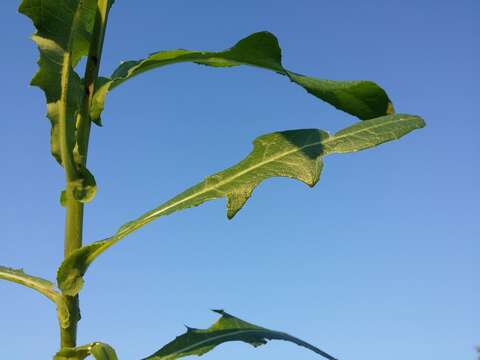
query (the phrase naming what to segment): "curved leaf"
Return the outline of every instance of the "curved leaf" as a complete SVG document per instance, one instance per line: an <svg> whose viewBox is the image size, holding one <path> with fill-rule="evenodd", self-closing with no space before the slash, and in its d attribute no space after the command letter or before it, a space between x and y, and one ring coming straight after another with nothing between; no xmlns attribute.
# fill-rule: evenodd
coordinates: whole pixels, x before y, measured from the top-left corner
<svg viewBox="0 0 480 360"><path fill-rule="evenodd" d="M75 146L75 121L84 93L82 81L74 69L82 57L88 54L93 26L97 7L97 0L23 0L19 8L19 12L30 18L38 31L31 37L40 50L39 69L30 83L40 88L45 92L47 103L47 116L51 122L51 151L56 160L70 172L76 173L73 151ZM79 169L76 181L73 185L73 196L80 201L87 202L93 197L95 190L95 182L88 170Z"/></svg>
<svg viewBox="0 0 480 360"><path fill-rule="evenodd" d="M118 360L117 356L114 349L107 344L99 342L94 343L74 348L63 348L54 356L53 360L69 360L73 359L78 360L82 360L86 358L91 355L97 360Z"/></svg>
<svg viewBox="0 0 480 360"><path fill-rule="evenodd" d="M230 168L211 176L153 210L122 226L115 235L107 239L93 243L75 251L62 263L57 273L58 286L65 294L73 296L78 293L83 285L83 276L90 264L108 248L132 232L157 218L184 209L200 205L206 201L223 197L227 197L227 215L230 219L241 209L256 187L265 179L276 176L288 177L299 180L312 187L318 182L323 165L323 156L328 154L351 152L367 149L391 140L397 139L414 130L424 126L424 122L420 117L401 114L396 114L360 122L336 133L332 136L322 130L310 129L284 131L261 136L254 141L254 149L243 161Z"/></svg>
<svg viewBox="0 0 480 360"><path fill-rule="evenodd" d="M95 343L91 350L91 355L97 360L118 360L115 350L110 346L106 344L102 343Z"/></svg>
<svg viewBox="0 0 480 360"><path fill-rule="evenodd" d="M115 71L110 78L102 78L99 82L92 106L92 119L99 119L104 107L105 98L109 90L114 88L130 78L147 71L170 64L185 62L193 62L214 67L232 67L242 65L248 65L271 70L286 76L293 82L303 87L306 91L341 110L365 120L393 113L393 106L384 90L371 81L333 81L304 76L290 71L284 68L281 61L281 49L275 36L268 32L257 32L241 40L230 49L218 52L179 50L161 51L153 54L143 60L123 62Z"/></svg>
<svg viewBox="0 0 480 360"><path fill-rule="evenodd" d="M19 284L34 290L45 296L57 305L57 311L59 320L63 328L67 328L69 325L69 319L70 317L68 308L61 294L54 289L54 284L48 280L26 274L22 269L14 269L0 266L0 279L2 279Z"/></svg>
<svg viewBox="0 0 480 360"><path fill-rule="evenodd" d="M96 0L77 1L47 0L23 0L19 8L19 12L30 18L38 31L31 37L40 50L39 69L30 83L41 88L45 93L48 105L48 116L52 123L52 153L58 161L62 165L58 132L60 109L59 101L63 96L67 101L67 123L69 127L70 142L69 146L73 149L73 136L74 118L82 96L82 89L80 77L71 68L76 65L82 57L88 54L91 33L97 4ZM68 91L68 99L66 94L61 94Z"/></svg>
<svg viewBox="0 0 480 360"><path fill-rule="evenodd" d="M160 349L160 350L142 360L175 360L187 356L195 355L200 356L212 350L217 346L226 342L237 341L245 342L255 347L266 344L270 340L282 340L291 342L308 349L330 360L336 360L333 356L306 342L283 332L275 331L260 327L244 321L229 314L221 310L213 310L221 315L221 318L209 328L204 330L188 328L186 333L180 336Z"/></svg>

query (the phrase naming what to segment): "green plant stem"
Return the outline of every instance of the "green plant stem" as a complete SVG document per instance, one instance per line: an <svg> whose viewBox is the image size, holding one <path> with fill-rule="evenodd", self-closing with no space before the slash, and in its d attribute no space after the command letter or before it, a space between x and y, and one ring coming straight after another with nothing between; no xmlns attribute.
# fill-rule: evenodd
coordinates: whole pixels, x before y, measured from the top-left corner
<svg viewBox="0 0 480 360"><path fill-rule="evenodd" d="M98 76L101 56L108 15L110 0L98 0L97 12L92 36L92 40L87 61L85 73L85 90L80 111L80 118L78 123L77 140L77 149L76 166L79 168L86 167L91 124L90 113L90 106L95 89L95 83ZM82 247L83 227L84 204L74 199L72 195L72 190L67 173L67 192L64 256L65 258L74 251ZM69 347L71 348L76 347L77 330L80 317L79 298L78 295L73 297L69 296L64 296L70 312L70 326L67 328L60 327L60 336L61 348Z"/></svg>
<svg viewBox="0 0 480 360"><path fill-rule="evenodd" d="M72 252L82 246L83 224L83 215L84 207L83 203L77 201L71 196L71 192L67 185L67 194L66 214L65 233L64 256L67 257ZM60 327L60 336L61 348L76 346L77 325L80 318L79 301L78 296L73 297L69 296L65 296L65 300L70 313L70 326L66 328Z"/></svg>
<svg viewBox="0 0 480 360"><path fill-rule="evenodd" d="M97 10L96 18L93 31L93 36L89 52L89 56L87 61L85 73L85 95L83 100L78 128L78 147L79 161L81 166L85 166L87 161L89 137L91 128L90 107L95 90L95 83L98 77L105 34L108 17L110 0L99 0Z"/></svg>

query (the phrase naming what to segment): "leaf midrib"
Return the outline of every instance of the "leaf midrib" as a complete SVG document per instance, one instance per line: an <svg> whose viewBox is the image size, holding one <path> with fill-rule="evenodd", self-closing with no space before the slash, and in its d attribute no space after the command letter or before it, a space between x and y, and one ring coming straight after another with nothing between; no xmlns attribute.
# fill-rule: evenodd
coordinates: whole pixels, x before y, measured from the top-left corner
<svg viewBox="0 0 480 360"><path fill-rule="evenodd" d="M56 303L58 301L59 295L53 288L53 284L44 283L38 280L32 279L29 275L17 273L12 271L4 272L0 270L0 278L14 282L25 286L35 290L39 292L48 298L52 301ZM46 279L42 281L47 281Z"/></svg>
<svg viewBox="0 0 480 360"><path fill-rule="evenodd" d="M208 188L206 187L201 191L184 198L177 202L161 209L144 218L145 222L149 220L153 217L156 217L160 214L191 199L204 194L235 180L236 179L264 165L278 160L292 154L314 146L322 144L325 145L332 141L341 139L348 136L354 136L359 133L368 130L364 128L353 132L338 136L329 137L329 138L293 149L257 163L256 164L225 179ZM388 122L381 123L367 129L369 130L373 130L383 126L386 126L397 121L406 121L402 118Z"/></svg>
<svg viewBox="0 0 480 360"><path fill-rule="evenodd" d="M202 346L213 342L214 343L218 340L242 334L255 333L267 339L273 339L284 340L288 339L298 345L309 349L329 359L335 359L331 356L318 348L284 332L276 331L260 328L256 329L245 329L239 330L225 334L221 334L195 343L178 350L168 356L151 355L155 357L149 357L143 360L155 358L166 360L172 360L176 359L176 356ZM222 331L228 331L228 329L226 329ZM223 330L216 330L221 331Z"/></svg>
<svg viewBox="0 0 480 360"><path fill-rule="evenodd" d="M234 336L241 334L254 333L264 334L266 333L284 336L289 338L296 339L297 338L292 337L287 334L275 331L271 331L262 329L246 329L242 330L238 330L233 332L222 334L209 338L202 340L178 350L171 354L165 357L157 355L154 356L163 360L175 359L177 355L193 350L198 347L205 345L207 345L212 342L216 342L218 340ZM222 331L228 331L228 329L226 329ZM204 333L207 335L209 333ZM223 330L216 330L221 331Z"/></svg>
<svg viewBox="0 0 480 360"><path fill-rule="evenodd" d="M175 356L188 351L195 349L195 348L223 338L229 337L244 333L253 332L257 332L260 330L238 330L240 331L233 332L226 334L217 335L217 336L203 340L191 345L185 347L169 355L166 356L168 357L163 357L163 360L175 359ZM159 356L158 355L154 356L159 358Z"/></svg>
<svg viewBox="0 0 480 360"><path fill-rule="evenodd" d="M99 248L88 256L86 263L89 264L100 254L106 249L113 245L132 232L159 217L164 213L173 208L180 206L186 202L218 188L266 164L272 162L276 161L293 153L321 144L326 145L331 142L339 140L343 138L356 135L362 132L369 131L393 124L394 123L409 120L408 116L399 118L394 118L389 121L382 122L367 128L363 128L337 136L331 136L326 139L312 143L290 150L268 159L260 162L209 187L206 187L200 191L186 197L168 206L164 207L152 212L148 215L144 217L142 216L136 220L134 220L132 225L122 230L104 242Z"/></svg>

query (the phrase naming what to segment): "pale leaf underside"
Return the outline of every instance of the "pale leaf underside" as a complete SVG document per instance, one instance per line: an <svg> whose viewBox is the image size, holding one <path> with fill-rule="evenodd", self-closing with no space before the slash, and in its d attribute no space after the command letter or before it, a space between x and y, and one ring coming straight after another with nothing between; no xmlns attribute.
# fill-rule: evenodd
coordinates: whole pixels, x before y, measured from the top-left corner
<svg viewBox="0 0 480 360"><path fill-rule="evenodd" d="M323 156L333 153L341 153L352 152L370 148L385 142L397 139L414 130L424 126L423 120L416 116L396 114L360 122L340 131L332 136L322 130L314 129L293 130L273 133L261 136L255 140L253 150L246 158L236 165L214 175L208 177L203 181L135 220L127 223L119 229L115 235L105 240L93 243L75 251L63 262L57 273L58 285L63 292L69 295L75 295L82 287L84 274L91 263L108 248L132 232L157 218L184 209L200 205L206 201L223 197L227 197L227 214L230 219L240 210L258 185L267 178L280 176L299 180L312 187L318 182L323 165Z"/></svg>

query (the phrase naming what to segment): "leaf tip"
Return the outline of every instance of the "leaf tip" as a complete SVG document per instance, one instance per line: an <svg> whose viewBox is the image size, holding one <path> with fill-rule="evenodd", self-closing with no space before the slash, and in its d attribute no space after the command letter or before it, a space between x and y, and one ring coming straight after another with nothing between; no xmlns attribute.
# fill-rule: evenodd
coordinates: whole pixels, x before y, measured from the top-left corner
<svg viewBox="0 0 480 360"><path fill-rule="evenodd" d="M419 128L422 128L426 126L426 124L425 120L421 117L420 116L416 116L419 122Z"/></svg>
<svg viewBox="0 0 480 360"><path fill-rule="evenodd" d="M232 220L238 212L239 210L240 209L236 210L228 209L227 212L227 218L228 220Z"/></svg>
<svg viewBox="0 0 480 360"><path fill-rule="evenodd" d="M395 112L394 106L392 102L389 99L388 102L386 110L386 113L387 115L392 114L396 113Z"/></svg>
<svg viewBox="0 0 480 360"><path fill-rule="evenodd" d="M226 195L227 199L227 218L230 220L240 211L251 196L254 188L248 184L247 185L237 189L231 192Z"/></svg>
<svg viewBox="0 0 480 360"><path fill-rule="evenodd" d="M103 123L101 117L94 117L96 118L92 118L92 122L98 126L99 127L103 127Z"/></svg>
<svg viewBox="0 0 480 360"><path fill-rule="evenodd" d="M223 316L223 315L227 315L227 313L222 309L211 309L212 312L219 314Z"/></svg>
<svg viewBox="0 0 480 360"><path fill-rule="evenodd" d="M197 329L184 324L185 329L186 327L187 333L188 333L196 331Z"/></svg>

